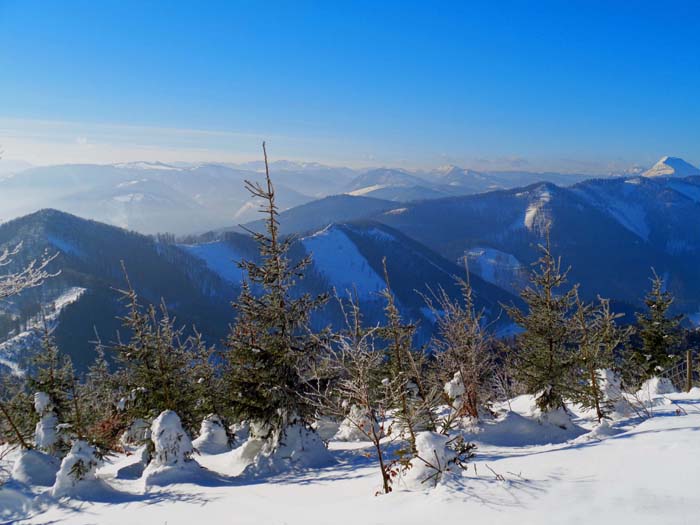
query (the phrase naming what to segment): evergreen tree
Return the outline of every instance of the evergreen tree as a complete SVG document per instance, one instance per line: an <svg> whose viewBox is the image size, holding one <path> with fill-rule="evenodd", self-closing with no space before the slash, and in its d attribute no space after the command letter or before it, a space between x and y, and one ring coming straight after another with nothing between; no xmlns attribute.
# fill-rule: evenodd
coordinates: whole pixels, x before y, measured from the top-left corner
<svg viewBox="0 0 700 525"><path fill-rule="evenodd" d="M603 376L601 375L605 369L613 369L615 362L615 352L628 341L632 329L618 327L616 321L623 314L615 314L610 309L609 300L600 298L597 305L583 303L577 294L576 301L576 312L573 320L579 365L582 371L581 380L572 397L585 408L595 409L597 418L600 422L611 411L611 400L607 399L602 387Z"/></svg>
<svg viewBox="0 0 700 525"><path fill-rule="evenodd" d="M672 367L676 359L674 354L681 340L680 323L683 315L671 316L669 310L674 300L673 294L664 289L664 280L653 271L652 286L650 291L645 298L646 311L637 314L638 334L641 340L641 348L635 349L633 356L633 361L640 369L646 379Z"/></svg>
<svg viewBox="0 0 700 525"><path fill-rule="evenodd" d="M48 396L59 422L64 424L68 423L71 417L71 394L75 382L73 366L69 356L61 354L48 323L44 320L41 350L30 359L29 368L30 372L27 378L27 385L31 392L43 392Z"/></svg>
<svg viewBox="0 0 700 525"><path fill-rule="evenodd" d="M416 454L416 435L419 430L436 430L434 410L440 400L439 390L427 384L425 380L428 363L424 352L414 348L415 324L404 323L391 288L385 259L383 262L386 287L381 293L386 302L384 311L386 321L377 334L387 342L386 350L389 379L393 387L393 406L396 411L396 419L402 425L409 443L411 456Z"/></svg>
<svg viewBox="0 0 700 525"><path fill-rule="evenodd" d="M98 339L96 349L96 357L94 362L88 370L83 383L77 386L83 409L83 425L89 441L95 444L99 450L112 450L116 448L120 435L127 428L127 423L122 413L118 411L119 391L120 383L111 371L105 355L105 348Z"/></svg>
<svg viewBox="0 0 700 525"><path fill-rule="evenodd" d="M179 415L187 431L194 433L199 426L200 414L196 411L194 380L192 372L195 350L192 338L183 338L183 328L176 328L175 320L171 318L163 303L158 311L153 305L142 307L137 294L129 284L128 289L120 291L128 305L128 314L122 318L123 325L131 333L127 342L118 341L112 348L118 368L115 377L121 396L120 407L125 417L127 425L136 419L152 420L164 411L171 410Z"/></svg>
<svg viewBox="0 0 700 525"><path fill-rule="evenodd" d="M32 399L26 394L24 382L14 376L7 374L0 374L0 442L20 446L26 450L33 448L31 437L34 427Z"/></svg>
<svg viewBox="0 0 700 525"><path fill-rule="evenodd" d="M246 187L253 197L262 201L266 227L263 233L250 232L258 247L261 262L243 261L239 264L247 275L247 281L243 284L241 293L234 305L237 315L226 342L226 380L234 416L240 420L246 420L267 430L267 437L282 436L289 425L296 423L310 426L314 418L314 408L305 395L309 388L305 371L309 360L313 359L319 347L318 339L310 335L309 320L311 313L326 302L326 296L312 297L307 294L296 296L292 293L297 280L302 279L311 259L306 257L295 263L290 260L289 251L292 239L280 237L275 191L270 177L266 151L263 143L266 171L266 187L246 180Z"/></svg>
<svg viewBox="0 0 700 525"><path fill-rule="evenodd" d="M548 234L546 246L539 246L543 254L536 263L530 277L531 284L520 293L527 306L527 313L514 306L506 307L508 314L524 331L518 337L517 378L536 399L538 407L544 412L565 408L564 399L570 394L575 383L576 356L572 346L572 311L575 306L577 286L562 292L562 287L566 284L568 270L562 271L560 258L555 258L552 254Z"/></svg>

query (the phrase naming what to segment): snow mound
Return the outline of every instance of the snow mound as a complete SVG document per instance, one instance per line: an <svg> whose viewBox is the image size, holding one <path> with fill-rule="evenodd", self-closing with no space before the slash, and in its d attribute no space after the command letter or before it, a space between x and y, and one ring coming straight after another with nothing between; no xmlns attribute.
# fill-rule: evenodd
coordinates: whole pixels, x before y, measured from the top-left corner
<svg viewBox="0 0 700 525"><path fill-rule="evenodd" d="M91 499L92 496L110 489L105 483L97 478L96 473L97 468L101 462L96 453L95 449L85 441L77 440L63 460L50 493L54 498L69 497L80 499Z"/></svg>
<svg viewBox="0 0 700 525"><path fill-rule="evenodd" d="M448 447L449 436L426 431L416 434L416 441L417 457L410 460L410 467L406 469L401 477L400 484L403 488L414 490L422 490L432 488L455 476L455 472L451 470L449 465L456 457L455 452Z"/></svg>
<svg viewBox="0 0 700 525"><path fill-rule="evenodd" d="M367 412L360 407L353 405L350 409L348 416L342 422L338 430L333 439L339 441L368 441L367 433L371 434L373 425L375 432L379 433L379 428L377 424L373 423Z"/></svg>
<svg viewBox="0 0 700 525"><path fill-rule="evenodd" d="M610 425L609 421L603 420L588 433L583 435L580 439L591 440L601 440L621 433L621 431L617 430Z"/></svg>
<svg viewBox="0 0 700 525"><path fill-rule="evenodd" d="M245 472L255 475L265 475L302 468L315 468L331 464L331 456L318 433L299 423L296 423L288 426L281 435L265 439L255 437L255 432L241 448L241 458L246 458L252 460Z"/></svg>
<svg viewBox="0 0 700 525"><path fill-rule="evenodd" d="M59 466L59 461L55 457L34 449L32 450L23 450L15 462L11 474L12 479L30 486L51 486L54 484Z"/></svg>
<svg viewBox="0 0 700 525"><path fill-rule="evenodd" d="M649 398L675 393L677 392L672 382L668 378L652 377L644 382L638 392L638 396L642 397L646 396Z"/></svg>
<svg viewBox="0 0 700 525"><path fill-rule="evenodd" d="M496 446L514 447L523 446L533 446L563 443L585 434L586 430L573 423L569 414L562 410L547 414L542 414L533 406L534 400L532 395L517 396L511 403L513 409L503 411L492 419L484 419L478 426L467 429L470 441Z"/></svg>
<svg viewBox="0 0 700 525"><path fill-rule="evenodd" d="M154 445L154 451L150 462L144 471L142 477L146 486L153 485L163 485L185 481L200 472L201 468L192 458L193 449L191 440L182 427L180 418L174 411L168 410L161 413L154 421L151 427L151 439Z"/></svg>
<svg viewBox="0 0 700 525"><path fill-rule="evenodd" d="M210 454L218 454L226 452L230 450L229 436L226 430L224 423L218 415L211 414L202 421L199 437L192 443L194 448L201 453Z"/></svg>
<svg viewBox="0 0 700 525"><path fill-rule="evenodd" d="M628 401L633 409L644 412L650 412L656 407L667 405L673 402L665 396L668 394L673 394L677 392L671 381L666 378L652 377L644 382L641 387L635 394L627 396Z"/></svg>

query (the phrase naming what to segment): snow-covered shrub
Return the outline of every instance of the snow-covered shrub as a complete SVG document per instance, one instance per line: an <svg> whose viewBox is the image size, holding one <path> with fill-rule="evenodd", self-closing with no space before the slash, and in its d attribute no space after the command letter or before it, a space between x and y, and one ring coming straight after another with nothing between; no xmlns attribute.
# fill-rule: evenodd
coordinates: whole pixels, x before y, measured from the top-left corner
<svg viewBox="0 0 700 525"><path fill-rule="evenodd" d="M598 369L597 373L599 380L599 386L603 401L610 410L611 416L628 414L628 405L624 398L621 384L621 380L618 374L609 369Z"/></svg>
<svg viewBox="0 0 700 525"><path fill-rule="evenodd" d="M474 446L465 442L460 438L454 438L433 432L426 432L416 434L416 454L402 470L401 485L409 489L427 489L435 487L453 477L457 476L466 465L467 461L472 457Z"/></svg>
<svg viewBox="0 0 700 525"><path fill-rule="evenodd" d="M151 437L154 447L150 462L142 474L146 484L164 484L175 481L183 475L186 476L200 469L199 465L192 459L193 449L192 442L183 428L179 417L174 411L168 410L161 413L154 421L151 427Z"/></svg>
<svg viewBox="0 0 700 525"><path fill-rule="evenodd" d="M662 406L671 403L664 395L677 392L670 379L659 377L652 377L644 382L639 390L632 394L626 396L631 409L637 413L640 417L646 418L653 417L653 409L658 406Z"/></svg>
<svg viewBox="0 0 700 525"><path fill-rule="evenodd" d="M31 486L52 486L55 481L57 472L59 468L59 463L58 459L51 455L47 454L35 449L29 450L22 450L14 463L10 478Z"/></svg>
<svg viewBox="0 0 700 525"><path fill-rule="evenodd" d="M676 393L677 391L670 379L662 377L652 377L644 382L638 392L639 395L647 398L651 398L667 394Z"/></svg>
<svg viewBox="0 0 700 525"><path fill-rule="evenodd" d="M559 408L551 410L539 414L538 421L543 424L548 424L553 425L566 430L575 427L575 425L572 420L571 415L565 408Z"/></svg>
<svg viewBox="0 0 700 525"><path fill-rule="evenodd" d="M151 435L151 429L149 423L143 419L139 418L133 421L122 435L120 441L122 445L137 446L142 444L150 439Z"/></svg>
<svg viewBox="0 0 700 525"><path fill-rule="evenodd" d="M157 466L177 466L191 461L193 450L192 444L190 439L183 429L179 416L173 411L168 410L161 413L154 421L151 427L151 436L154 446L154 451L151 464Z"/></svg>
<svg viewBox="0 0 700 525"><path fill-rule="evenodd" d="M444 386L444 392L450 400L452 408L456 411L460 410L463 404L462 397L465 392L464 383L461 376L461 372L458 371L454 374L453 379L447 382Z"/></svg>
<svg viewBox="0 0 700 525"><path fill-rule="evenodd" d="M34 396L34 408L40 419L36 425L35 430L35 446L41 451L51 454L55 454L59 447L58 420L54 411L54 407L47 393L41 392L36 392Z"/></svg>
<svg viewBox="0 0 700 525"><path fill-rule="evenodd" d="M202 421L199 437L193 443L194 448L202 453L211 454L218 454L230 450L230 438L226 428L222 420L218 415L210 414Z"/></svg>
<svg viewBox="0 0 700 525"><path fill-rule="evenodd" d="M266 440L256 436L255 432L251 432L251 436L244 446L242 453L251 458L252 462L247 471L262 474L278 472L295 468L309 468L318 467L329 463L332 458L319 435L313 430L300 423L296 423L287 427L283 433L270 435Z"/></svg>
<svg viewBox="0 0 700 525"><path fill-rule="evenodd" d="M56 497L73 496L79 496L86 491L90 490L90 484L100 484L96 476L96 470L100 463L100 459L97 454L95 448L90 445L86 442L81 440L76 440L69 452L64 458L62 462L51 491L52 496Z"/></svg>
<svg viewBox="0 0 700 525"><path fill-rule="evenodd" d="M352 405L347 416L341 423L337 433L335 434L334 439L340 441L367 441L374 430L378 436L380 432L379 425L370 416L367 411L356 405Z"/></svg>

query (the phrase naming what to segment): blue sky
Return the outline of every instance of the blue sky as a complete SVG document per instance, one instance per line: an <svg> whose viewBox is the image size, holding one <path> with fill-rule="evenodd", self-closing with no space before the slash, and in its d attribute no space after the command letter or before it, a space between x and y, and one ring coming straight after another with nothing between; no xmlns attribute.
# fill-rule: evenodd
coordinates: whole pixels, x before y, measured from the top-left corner
<svg viewBox="0 0 700 525"><path fill-rule="evenodd" d="M259 157L259 140L267 138L273 157L350 165L436 166L451 163L481 168L553 169L593 172L651 163L666 153L700 164L700 39L698 2L559 1L555 2L361 2L247 1L199 2L0 0L0 142L7 158L23 158L33 163L144 160L247 160Z"/></svg>

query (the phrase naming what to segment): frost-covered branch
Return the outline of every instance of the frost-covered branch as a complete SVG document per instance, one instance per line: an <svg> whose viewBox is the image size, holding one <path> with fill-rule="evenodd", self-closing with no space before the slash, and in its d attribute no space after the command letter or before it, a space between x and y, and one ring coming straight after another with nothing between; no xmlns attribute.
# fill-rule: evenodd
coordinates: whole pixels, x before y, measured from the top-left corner
<svg viewBox="0 0 700 525"><path fill-rule="evenodd" d="M27 289L39 286L46 280L57 275L61 272L52 273L47 270L49 264L56 258L58 254L51 255L46 254L40 259L35 259L31 261L22 269L15 272L11 272L0 276L0 300L17 295ZM5 248L0 254L0 267L5 267L12 263L13 259L21 251L22 245L21 243L12 248Z"/></svg>

